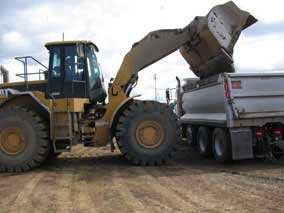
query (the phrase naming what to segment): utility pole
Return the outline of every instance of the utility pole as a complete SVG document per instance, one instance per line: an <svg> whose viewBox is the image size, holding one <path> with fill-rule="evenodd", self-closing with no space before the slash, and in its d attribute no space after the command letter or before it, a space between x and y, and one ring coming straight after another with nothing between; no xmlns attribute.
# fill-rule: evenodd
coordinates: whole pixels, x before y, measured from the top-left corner
<svg viewBox="0 0 284 213"><path fill-rule="evenodd" d="M62 41L64 41L64 31L62 34Z"/></svg>
<svg viewBox="0 0 284 213"><path fill-rule="evenodd" d="M157 101L157 81L156 83L157 78L157 74L155 72L154 76L155 86L155 101Z"/></svg>

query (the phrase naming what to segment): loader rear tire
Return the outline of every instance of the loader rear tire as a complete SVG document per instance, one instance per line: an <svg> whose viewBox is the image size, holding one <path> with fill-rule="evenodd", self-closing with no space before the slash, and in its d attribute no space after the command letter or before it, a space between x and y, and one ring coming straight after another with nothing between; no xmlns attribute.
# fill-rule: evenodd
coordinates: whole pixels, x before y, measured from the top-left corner
<svg viewBox="0 0 284 213"><path fill-rule="evenodd" d="M25 108L13 107L10 108L0 109L0 172L21 172L30 170L38 166L45 161L50 151L50 144L48 138L48 131L45 124L44 120L35 113Z"/></svg>
<svg viewBox="0 0 284 213"><path fill-rule="evenodd" d="M152 101L133 101L123 112L118 121L116 128L116 139L121 152L125 158L137 165L151 165L151 166L163 164L170 159L178 141L181 137L181 133L177 117L165 104Z"/></svg>

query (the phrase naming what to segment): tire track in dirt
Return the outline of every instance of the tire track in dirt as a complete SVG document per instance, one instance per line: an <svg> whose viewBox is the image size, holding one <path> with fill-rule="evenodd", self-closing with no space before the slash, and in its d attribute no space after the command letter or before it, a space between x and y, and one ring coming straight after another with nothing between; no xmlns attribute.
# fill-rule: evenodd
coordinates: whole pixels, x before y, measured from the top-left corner
<svg viewBox="0 0 284 213"><path fill-rule="evenodd" d="M163 171L171 170L171 168L163 168L165 169L159 168L160 169L147 168L150 174L157 178L160 183L167 186L169 189L181 197L188 202L192 203L192 204L191 208L184 208L183 206L183 211L188 212L202 212L206 211L215 212L219 212L219 204L215 202L208 202L208 200L205 200L203 196L201 196L195 192L195 190L190 186L194 185L199 191L200 187L201 181L197 180L194 179L193 176L198 176L200 175L198 170L190 170L189 173L191 174L183 174L186 176L183 178L190 180L188 184L184 185L180 185L179 178L180 180L180 174L175 175L167 173ZM222 208L227 210L225 211L229 211L231 207L224 204L222 204ZM209 189L204 189L203 194L207 193ZM177 171L176 167L173 171Z"/></svg>
<svg viewBox="0 0 284 213"><path fill-rule="evenodd" d="M57 208L57 201L56 192L58 189L56 185L56 181L58 180L59 174L55 171L51 171L47 170L49 171L40 171L45 173L44 177L41 179L34 190L34 192L31 196L30 199L33 205L33 211L42 212L56 212Z"/></svg>
<svg viewBox="0 0 284 213"><path fill-rule="evenodd" d="M130 210L132 206L129 206L127 202L124 200L125 198L121 192L121 190L125 190L125 188L122 188L118 183L116 179L115 172L114 173L115 168L113 167L105 167L101 165L100 164L99 168L96 168L96 172L101 176L99 180L99 185L95 182L96 183L96 187L92 190L90 190L92 194L92 198L95 199L95 203L100 205L96 206L96 211L105 213L112 212L133 212ZM99 199L97 200L96 194L100 193L99 195ZM99 191L96 190L99 189Z"/></svg>
<svg viewBox="0 0 284 213"><path fill-rule="evenodd" d="M76 173L75 177L73 179L71 192L73 212L91 212L89 213L97 212L96 209L95 205L90 194L90 184L88 183L92 183L88 177L89 175L87 171L91 169L90 167L84 166L80 168L80 172ZM97 180L92 180L95 181Z"/></svg>
<svg viewBox="0 0 284 213"><path fill-rule="evenodd" d="M179 182L176 186L179 190L183 190L178 187L187 187L195 195L200 198L200 201L203 201L205 205L209 206L213 204L212 208L213 207L224 211L234 211L251 212L255 212L258 205L264 208L256 210L259 212L267 212L271 206L267 204L264 194L266 194L269 190L267 189L263 191L258 188L248 186L241 182L237 182L238 178L230 174L216 171L216 173L207 171L203 174L196 176L188 174L188 178L186 178L186 173L188 173L188 170L184 170L184 174L178 178ZM173 176L173 181L177 180L177 178ZM275 197L274 201L278 200Z"/></svg>
<svg viewBox="0 0 284 213"><path fill-rule="evenodd" d="M96 165L93 161L91 167L86 168L85 175L87 186L85 193L88 193L91 201L93 204L95 213L96 212L104 212L104 196L105 190L108 190L107 187L109 181L109 177L106 174L108 170L104 169L101 165L99 166Z"/></svg>
<svg viewBox="0 0 284 213"><path fill-rule="evenodd" d="M14 202L17 198L18 194L22 192L32 177L31 173L23 175L21 174L1 174L0 177L0 204L1 212L8 212L10 207L13 206Z"/></svg>
<svg viewBox="0 0 284 213"><path fill-rule="evenodd" d="M164 176L161 172L157 176L153 176L152 171L151 173L147 167L133 167L131 173L133 174L131 179L127 179L127 184L132 183L129 186L132 193L143 201L144 205L149 206L152 210L157 212L166 211L177 211L184 212L189 211L193 212L195 211L191 211L198 206L199 207L197 203L193 202L193 201L182 196L178 193L170 188L168 181L168 177L164 177L166 180L166 182L160 182L160 176ZM195 212L206 211L208 209L202 208ZM153 170L157 171L159 167L154 167Z"/></svg>
<svg viewBox="0 0 284 213"><path fill-rule="evenodd" d="M229 185L233 190L235 196L242 196L245 201L251 204L252 208L258 206L263 207L257 211L260 212L265 212L270 211L273 209L279 211L283 211L283 206L278 204L284 203L283 194L281 191L276 189L281 187L281 185L271 182L267 183L260 181L254 179L248 178L245 176L239 176L224 174L225 178L226 178L227 182L223 183L225 185Z"/></svg>
<svg viewBox="0 0 284 213"><path fill-rule="evenodd" d="M55 192L57 212L72 212L73 210L72 193L71 189L73 184L76 184L74 180L75 172L76 170L72 167L67 169L62 168L56 169L54 172L58 173L57 177L54 184L56 185L56 190Z"/></svg>
<svg viewBox="0 0 284 213"><path fill-rule="evenodd" d="M22 189L19 193L14 201L12 206L11 207L10 205L9 212L22 212L28 209L34 208L30 198L35 191L36 186L37 186L40 181L45 175L45 173L39 173L39 172L33 174L31 179L28 182Z"/></svg>
<svg viewBox="0 0 284 213"><path fill-rule="evenodd" d="M117 190L119 192L120 196L125 204L131 211L136 212L150 212L150 209L147 208L147 205L145 205L141 202L139 198L135 197L131 191L130 190L129 178L126 178L124 172L125 171L118 167L116 167L112 172L112 185L116 191Z"/></svg>
<svg viewBox="0 0 284 213"><path fill-rule="evenodd" d="M226 179L229 181L224 184L230 184L230 185L234 190L234 194L238 193L240 196L244 194L246 196L247 196L246 201L251 201L254 205L255 206L262 206L262 209L258 211L260 211L265 212L273 210L274 211L284 211L283 207L284 201L283 185L276 182L277 183L272 183L271 181L267 182L263 182L263 180L259 181L255 181L254 179L248 178L246 177L248 176L236 176L234 175L230 176L226 175ZM244 189L246 189L245 193L244 193Z"/></svg>
<svg viewBox="0 0 284 213"><path fill-rule="evenodd" d="M234 167L230 169L226 168L216 168L207 166L199 168L200 172L211 173L222 174L226 176L226 179L230 178L234 178L234 181L229 184L233 184L235 181L238 182L239 186L245 186L250 187L254 186L257 189L269 190L270 189L276 190L278 195L282 195L284 193L281 186L283 185L284 179L280 177L284 170L268 167L259 168L259 164L257 164L253 170L243 171L243 169L239 168L234 168ZM182 166L185 172L188 167L186 167ZM274 174L273 171L276 171L277 174ZM240 183L240 180L244 180L242 181ZM274 175L279 175L277 176Z"/></svg>
<svg viewBox="0 0 284 213"><path fill-rule="evenodd" d="M220 178L218 173L213 175L209 172L191 168L184 169L180 167L180 171L176 174L172 173L171 170L172 168L167 168L159 171L171 180L166 181L162 179L160 181L168 184L170 188L188 199L190 199L199 204L198 209L204 208L210 211L220 212L223 211L238 211L243 210L237 207L243 202L237 198L232 198L230 189L222 188L218 188L218 183L222 183L225 181ZM155 171L152 171L153 176L157 175ZM178 168L173 168L176 171ZM244 209L245 210L248 205ZM151 168L148 169L152 170Z"/></svg>

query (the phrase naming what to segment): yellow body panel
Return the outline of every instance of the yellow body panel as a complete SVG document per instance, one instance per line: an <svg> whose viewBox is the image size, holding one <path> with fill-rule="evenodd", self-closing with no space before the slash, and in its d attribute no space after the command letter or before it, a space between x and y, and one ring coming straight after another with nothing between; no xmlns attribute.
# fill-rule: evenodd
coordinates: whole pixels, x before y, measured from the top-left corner
<svg viewBox="0 0 284 213"><path fill-rule="evenodd" d="M48 42L44 45L46 46L57 45L72 44L82 43L85 44L91 44L95 45L92 41L84 40L71 40L69 41L60 41Z"/></svg>
<svg viewBox="0 0 284 213"><path fill-rule="evenodd" d="M54 111L65 111L69 110L71 112L84 112L84 104L85 104L89 103L89 99L85 98L72 98L68 99L54 99Z"/></svg>
<svg viewBox="0 0 284 213"><path fill-rule="evenodd" d="M60 45L80 44L93 45L95 47L96 51L99 51L98 46L97 48L96 44L91 41L85 40L72 40L70 41L61 41L49 42L45 44L46 45L44 46L48 48L49 46Z"/></svg>
<svg viewBox="0 0 284 213"><path fill-rule="evenodd" d="M3 95L0 95L0 104L2 104L6 99L7 101L7 97Z"/></svg>
<svg viewBox="0 0 284 213"><path fill-rule="evenodd" d="M21 81L22 82L15 82L1 83L0 86L1 87L18 86L16 85L25 85L25 82ZM40 84L47 83L47 80L37 80L33 81L29 81L28 84Z"/></svg>
<svg viewBox="0 0 284 213"><path fill-rule="evenodd" d="M54 105L53 111L65 111L69 110L71 112L84 112L84 104L88 104L89 103L89 99L85 98L77 98L63 99L65 98L59 99L46 99L44 93L39 91L33 91L34 95L45 105L52 111L52 100Z"/></svg>
<svg viewBox="0 0 284 213"><path fill-rule="evenodd" d="M106 112L102 118L96 121L96 125L95 134L93 140L94 144L99 145L105 145L111 140L110 135L111 122L114 116L118 109L121 105L121 103L125 103L125 100L130 98L126 96L124 92L120 86L113 85L111 88L114 92L116 94L118 94L116 96L112 95L111 96L109 91L109 104L103 106L106 110Z"/></svg>

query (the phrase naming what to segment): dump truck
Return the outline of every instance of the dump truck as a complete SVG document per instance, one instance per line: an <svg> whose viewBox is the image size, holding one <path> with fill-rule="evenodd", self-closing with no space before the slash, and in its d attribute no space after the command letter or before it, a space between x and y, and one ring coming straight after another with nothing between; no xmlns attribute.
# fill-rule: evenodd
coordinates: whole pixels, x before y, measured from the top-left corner
<svg viewBox="0 0 284 213"><path fill-rule="evenodd" d="M233 2L214 7L206 17L197 17L193 22L181 29L171 29L152 31L141 40L133 44L132 49L126 54L114 79L109 83L107 92L104 86L103 76L98 64L96 55L99 50L96 44L90 41L70 41L48 42L45 46L49 52L49 63L48 67L31 56L16 57L24 66L24 73L16 74L24 80L20 82L6 82L0 85L0 171L17 172L26 171L40 165L50 156L63 152L70 151L74 144L80 143L86 146L105 146L109 144L112 151L116 148L115 143L125 158L138 165L160 165L170 159L180 137L180 129L177 117L166 105L153 101L141 101L129 95L138 82L138 73L143 69L179 49L186 60L190 60L192 66L196 73L205 72L207 66L231 66L230 56L235 42L242 30L250 25L255 19L248 13L239 9ZM28 60L38 63L43 68L38 72L32 73L28 71ZM29 80L30 75L36 75L44 80ZM187 59L189 55L193 60Z"/></svg>
<svg viewBox="0 0 284 213"><path fill-rule="evenodd" d="M183 135L192 146L204 157L214 156L215 160L223 163L232 162L232 160L250 159L256 157L267 158L265 157L280 159L284 154L284 142L283 138L284 122L284 111L283 107L284 101L283 95L284 89L283 85L284 79L284 73L236 73L233 64L232 54L223 54L227 56L225 60L216 60L214 57L206 66L202 65L197 68L193 65L192 69L198 78L186 78L182 84L179 78L177 78L177 90L176 94L177 112L182 128ZM185 55L185 59L192 65L192 59L198 51ZM251 19L248 23L253 24L257 20Z"/></svg>
<svg viewBox="0 0 284 213"><path fill-rule="evenodd" d="M179 97L177 103L179 111L179 116L184 133L191 145L196 148L201 155L205 157L212 156L218 161L224 163L230 162L234 160L249 159L257 157L266 158L266 157L280 159L284 154L284 142L283 138L284 122L284 111L283 107L284 103L284 88L283 84L284 80L284 73L222 73L203 79L186 79L184 85L178 84L178 91Z"/></svg>

